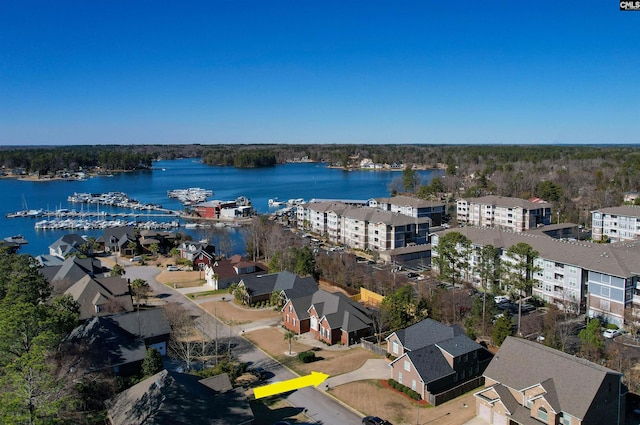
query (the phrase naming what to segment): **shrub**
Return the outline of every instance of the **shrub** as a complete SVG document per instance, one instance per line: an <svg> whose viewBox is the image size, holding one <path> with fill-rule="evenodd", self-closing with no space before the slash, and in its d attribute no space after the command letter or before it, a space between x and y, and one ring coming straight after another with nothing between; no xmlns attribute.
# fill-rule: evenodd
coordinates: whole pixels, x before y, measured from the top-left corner
<svg viewBox="0 0 640 425"><path fill-rule="evenodd" d="M314 361L315 361L315 353L311 351L306 351L298 354L298 359L304 363L310 363Z"/></svg>
<svg viewBox="0 0 640 425"><path fill-rule="evenodd" d="M609 323L606 325L606 329L612 329L616 330L620 328L615 324L613 323Z"/></svg>

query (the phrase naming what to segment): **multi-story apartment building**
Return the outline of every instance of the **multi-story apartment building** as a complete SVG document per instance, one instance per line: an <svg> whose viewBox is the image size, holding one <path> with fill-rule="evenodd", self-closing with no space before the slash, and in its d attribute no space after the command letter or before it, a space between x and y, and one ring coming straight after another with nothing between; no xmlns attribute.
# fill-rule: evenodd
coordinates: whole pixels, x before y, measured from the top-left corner
<svg viewBox="0 0 640 425"><path fill-rule="evenodd" d="M446 208L445 204L406 196L398 196L387 198L376 198L369 200L369 207L376 208L386 211L394 212L405 215L418 218L427 217L431 218L432 222L432 226L440 226L446 213Z"/></svg>
<svg viewBox="0 0 640 425"><path fill-rule="evenodd" d="M535 262L538 270L533 277L535 281L531 293L547 302L556 303L559 307L573 310L577 308L588 313L592 317L601 317L620 326L624 323L625 312L629 309L640 310L640 289L638 289L638 279L640 275L640 244L599 244L587 242L554 239L541 232L521 233L488 228L466 227L462 229L452 229L432 235L431 242L433 247L437 246L439 238L450 231L461 231L472 243L473 248L469 254L469 266L463 278L478 285L480 281L477 273L480 249L489 244L499 249L502 263L508 264L506 253L509 248L520 242L528 243L539 254ZM433 249L432 256L437 258L437 250ZM437 261L432 261L433 267L437 269Z"/></svg>
<svg viewBox="0 0 640 425"><path fill-rule="evenodd" d="M606 238L613 242L632 240L636 240L640 239L640 206L628 205L599 209L592 212L592 236L593 240L602 240Z"/></svg>
<svg viewBox="0 0 640 425"><path fill-rule="evenodd" d="M551 204L544 202L534 202L516 198L496 196L484 196L486 197L461 199L457 200L457 222L483 227L493 227L520 232L535 228L540 224L545 225L551 224Z"/></svg>
<svg viewBox="0 0 640 425"><path fill-rule="evenodd" d="M387 211L383 211L368 207L359 207L331 201L329 202L317 202L299 206L297 210L298 225L326 238L332 243L345 245L352 248L365 250L382 251L404 247L410 244L426 244L432 219L425 217L413 217Z"/></svg>

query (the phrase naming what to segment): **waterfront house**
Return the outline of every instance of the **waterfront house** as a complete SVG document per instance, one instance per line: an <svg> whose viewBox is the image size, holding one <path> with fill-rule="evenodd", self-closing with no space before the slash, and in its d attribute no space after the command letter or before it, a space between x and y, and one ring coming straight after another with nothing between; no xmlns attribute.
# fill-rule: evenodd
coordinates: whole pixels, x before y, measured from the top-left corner
<svg viewBox="0 0 640 425"><path fill-rule="evenodd" d="M215 247L207 242L202 242L186 241L181 244L179 248L181 258L192 261L193 267L194 270L203 269L207 266L209 266L215 262Z"/></svg>
<svg viewBox="0 0 640 425"><path fill-rule="evenodd" d="M539 225L551 225L551 204L544 202L534 202L518 198L496 196L492 195L478 198L462 198L457 200L457 222L461 223L484 227L492 227L519 232L535 228Z"/></svg>
<svg viewBox="0 0 640 425"><path fill-rule="evenodd" d="M58 239L49 246L49 251L50 255L56 256L62 259L64 259L69 255L74 253L81 252L82 247L86 245L88 249L87 241L84 238L77 234L65 234ZM92 251L90 251L85 253L90 255Z"/></svg>
<svg viewBox="0 0 640 425"><path fill-rule="evenodd" d="M130 248L129 245L132 242L137 244L137 240L135 236L134 228L131 226L119 226L121 227L105 228L104 231L103 236L98 239L98 243L104 244L104 251L110 253L118 253L122 255L135 255L135 249Z"/></svg>
<svg viewBox="0 0 640 425"><path fill-rule="evenodd" d="M416 391L424 399L435 405L448 401L482 384L482 375L491 358L491 353L484 347L467 337L459 325L449 326L428 318L407 328L398 330L387 337L387 349L390 355L395 358L390 365L392 379Z"/></svg>
<svg viewBox="0 0 640 425"><path fill-rule="evenodd" d="M254 416L248 401L242 389L232 389L226 377L226 385L219 385L220 376L203 379L197 376L164 370L120 393L108 403L107 415L110 425L184 424L221 425L249 425L253 423Z"/></svg>
<svg viewBox="0 0 640 425"><path fill-rule="evenodd" d="M94 316L126 311L133 311L133 302L129 286L126 280L120 276L106 277L94 277L86 275L82 278L73 284L63 293L70 295L80 306L79 320L84 320Z"/></svg>
<svg viewBox="0 0 640 425"><path fill-rule="evenodd" d="M310 305L307 311L309 315L309 328L315 338L330 345L336 344L351 345L359 342L363 338L373 334L373 321L368 310L361 304L352 300L341 292L332 293L322 290L318 290L311 296ZM285 302L285 315L287 307Z"/></svg>
<svg viewBox="0 0 640 425"><path fill-rule="evenodd" d="M625 400L627 391L622 382L622 374L599 365L545 346L538 343L508 336L484 372L485 388L475 393L476 407L476 414L489 424L499 424L598 425L602 424L621 425L625 423Z"/></svg>

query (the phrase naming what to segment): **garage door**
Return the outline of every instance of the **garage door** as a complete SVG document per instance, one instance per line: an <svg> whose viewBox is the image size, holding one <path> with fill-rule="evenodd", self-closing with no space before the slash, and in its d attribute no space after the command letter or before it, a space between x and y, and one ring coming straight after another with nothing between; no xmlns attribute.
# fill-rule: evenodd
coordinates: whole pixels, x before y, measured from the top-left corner
<svg viewBox="0 0 640 425"><path fill-rule="evenodd" d="M507 419L505 415L501 415L496 413L494 413L493 422L494 425L507 425Z"/></svg>
<svg viewBox="0 0 640 425"><path fill-rule="evenodd" d="M482 419L486 421L487 423L491 423L491 408L488 406L483 404L479 404L478 416Z"/></svg>

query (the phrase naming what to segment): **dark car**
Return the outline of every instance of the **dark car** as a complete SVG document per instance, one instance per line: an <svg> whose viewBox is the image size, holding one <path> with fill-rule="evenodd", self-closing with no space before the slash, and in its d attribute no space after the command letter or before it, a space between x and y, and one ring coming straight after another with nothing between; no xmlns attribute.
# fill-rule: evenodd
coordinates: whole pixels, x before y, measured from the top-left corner
<svg viewBox="0 0 640 425"><path fill-rule="evenodd" d="M368 416L362 419L362 425L392 425L391 423L378 417L372 416Z"/></svg>
<svg viewBox="0 0 640 425"><path fill-rule="evenodd" d="M267 372L264 368L258 367L256 367L251 369L250 368L249 373L250 373L257 377L258 379L263 380L267 379Z"/></svg>
<svg viewBox="0 0 640 425"><path fill-rule="evenodd" d="M407 275L408 278L415 278L419 276L419 274L414 272L409 272Z"/></svg>

